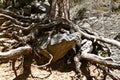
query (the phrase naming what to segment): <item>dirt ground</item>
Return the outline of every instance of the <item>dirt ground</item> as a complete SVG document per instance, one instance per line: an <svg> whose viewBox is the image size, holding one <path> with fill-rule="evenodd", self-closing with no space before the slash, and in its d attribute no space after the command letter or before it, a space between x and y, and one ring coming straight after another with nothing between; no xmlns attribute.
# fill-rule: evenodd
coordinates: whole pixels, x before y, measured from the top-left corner
<svg viewBox="0 0 120 80"><path fill-rule="evenodd" d="M15 76L14 71L13 71L11 66L11 62L2 64L0 66L0 80L77 80L73 78L76 76L75 75L75 69L73 65L75 64L71 64L67 65L62 61L64 60L61 60L59 61L58 62L51 65L51 68L41 69L31 65L31 74L27 74L27 75L22 74L23 69L22 66L17 70L17 73L18 77ZM89 68L90 70L90 74L91 76L95 76L97 79L95 80L102 80L101 78L104 76L102 75L101 74L102 73L99 69L98 71L95 66L91 65ZM113 75L116 76L120 77L120 71L117 71L117 70L111 73L115 74ZM20 63L20 61L17 61L16 64L16 68ZM111 79L108 75L106 80L114 80L112 79ZM86 80L85 76L84 78L83 76L82 80ZM97 72L100 72L100 74L99 73ZM27 79L24 79L25 78Z"/></svg>
<svg viewBox="0 0 120 80"><path fill-rule="evenodd" d="M67 65L65 66L64 64L60 64L61 62L60 60L60 62L53 64L52 69L53 70L49 70L49 68L43 69L38 68L34 66L31 66L31 74L25 76L25 75L21 76L21 78L16 78L16 77L13 70L12 69L11 62L2 64L0 66L0 80L72 80L72 77L76 76L75 75L74 69L72 65ZM21 65L20 69L17 70L18 77L20 77L20 75L22 75L22 74L23 69ZM17 61L16 64L16 68L20 63L20 61ZM25 77L27 77L27 79L22 79Z"/></svg>

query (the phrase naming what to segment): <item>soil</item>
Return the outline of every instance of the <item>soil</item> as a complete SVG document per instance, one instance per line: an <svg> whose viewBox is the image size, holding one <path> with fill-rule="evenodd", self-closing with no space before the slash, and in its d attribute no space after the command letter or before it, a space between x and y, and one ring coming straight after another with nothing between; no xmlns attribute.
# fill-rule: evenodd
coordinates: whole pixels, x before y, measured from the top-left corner
<svg viewBox="0 0 120 80"><path fill-rule="evenodd" d="M34 66L31 66L31 74L29 74L29 69L26 73L22 73L23 69L23 67L22 66L18 66L21 67L17 70L17 74L18 76L16 77L13 70L12 71L11 62L5 63L0 65L0 80L78 80L76 79L75 78L76 74L75 73L74 63L69 64L67 65L64 61L64 59L62 59L60 60L46 68L38 68ZM91 76L95 76L97 79L95 80L102 80L101 78L104 76L100 73L104 73L100 70L98 68L97 70L95 66L91 65L90 64L89 70L90 68L90 74ZM114 76L120 77L120 71L116 70L115 70L111 72L115 75ZM20 65L21 61L17 61L15 66L18 67L16 66ZM111 79L108 75L106 80L114 80L112 79ZM87 80L84 76L81 80Z"/></svg>
<svg viewBox="0 0 120 80"><path fill-rule="evenodd" d="M48 67L43 69L42 67L41 69L34 66L31 66L31 74L27 75L27 73L22 75L22 74L23 69L21 65L20 67L17 71L17 73L18 77L15 76L14 71L13 71L11 66L11 62L5 63L0 65L0 80L73 80L71 79L75 76L75 72L74 67L73 65L67 65L62 61L64 60L62 60L58 61L58 62L51 65L51 68ZM20 63L20 61L17 61L16 64L16 68ZM25 78L27 79L24 79Z"/></svg>

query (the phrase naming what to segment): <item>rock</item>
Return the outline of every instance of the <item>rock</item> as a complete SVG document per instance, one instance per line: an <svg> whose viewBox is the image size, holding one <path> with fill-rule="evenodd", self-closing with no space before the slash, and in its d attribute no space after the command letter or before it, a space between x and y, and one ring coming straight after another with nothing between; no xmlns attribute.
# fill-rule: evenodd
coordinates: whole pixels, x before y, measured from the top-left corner
<svg viewBox="0 0 120 80"><path fill-rule="evenodd" d="M112 1L113 0L89 0L88 3L81 7L80 5L75 6L71 12L74 12L74 15L78 13L76 12L80 10L83 8L87 9L86 10L86 11L83 15L85 16L81 16L85 18L82 20L79 19L75 22L79 22L77 23L81 26L80 27L87 29L86 28L92 27L92 29L93 29L101 36L102 36L113 39L113 38L119 41L120 40L119 36L120 38L120 15L115 13L113 13L115 14L111 13L112 7L116 6L118 8L119 5L118 4L120 4L120 2L117 2L117 4L115 3L113 6ZM110 52L113 54L110 56L116 56L117 58L115 59L120 61L120 58L119 60L117 56L120 56L120 50L114 46L112 46L108 45L110 49ZM77 15L78 18L81 15ZM89 30L91 30L90 28Z"/></svg>
<svg viewBox="0 0 120 80"><path fill-rule="evenodd" d="M46 44L47 41L44 40L45 41L40 47L42 48L38 49L39 54L41 54L46 57L49 58L50 58L49 54L52 54L53 56L53 60L52 61L54 62L60 59L66 55L69 50L73 48L76 44L78 37L78 33L77 32L72 34L67 35L66 33L62 34L57 34L53 36L49 44ZM46 38L46 40L50 39L48 38ZM48 46L43 46L46 45Z"/></svg>

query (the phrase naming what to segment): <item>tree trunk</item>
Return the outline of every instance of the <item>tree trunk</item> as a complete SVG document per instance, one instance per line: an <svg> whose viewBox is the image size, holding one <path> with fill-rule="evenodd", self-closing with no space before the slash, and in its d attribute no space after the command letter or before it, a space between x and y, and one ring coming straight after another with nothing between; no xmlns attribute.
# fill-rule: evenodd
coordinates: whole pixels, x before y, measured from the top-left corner
<svg viewBox="0 0 120 80"><path fill-rule="evenodd" d="M69 8L69 0L49 0L50 7L50 11L49 18L52 20L56 20L58 18L70 19Z"/></svg>

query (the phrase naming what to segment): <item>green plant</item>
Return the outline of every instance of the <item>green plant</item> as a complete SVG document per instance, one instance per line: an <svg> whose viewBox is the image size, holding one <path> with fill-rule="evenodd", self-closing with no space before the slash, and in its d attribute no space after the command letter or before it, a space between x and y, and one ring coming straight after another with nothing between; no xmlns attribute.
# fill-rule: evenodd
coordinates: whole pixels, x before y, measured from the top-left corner
<svg viewBox="0 0 120 80"><path fill-rule="evenodd" d="M0 0L0 9L3 5L1 1Z"/></svg>

